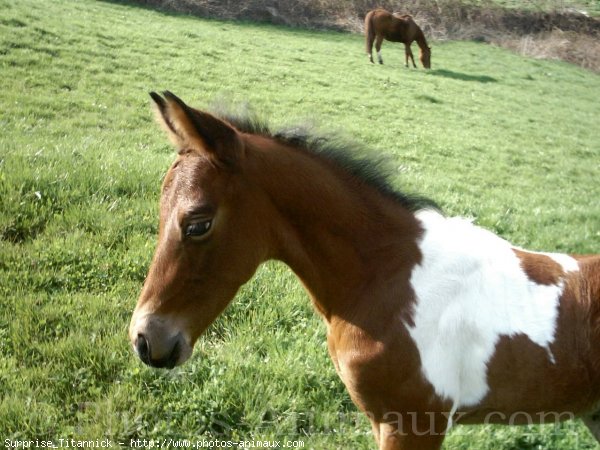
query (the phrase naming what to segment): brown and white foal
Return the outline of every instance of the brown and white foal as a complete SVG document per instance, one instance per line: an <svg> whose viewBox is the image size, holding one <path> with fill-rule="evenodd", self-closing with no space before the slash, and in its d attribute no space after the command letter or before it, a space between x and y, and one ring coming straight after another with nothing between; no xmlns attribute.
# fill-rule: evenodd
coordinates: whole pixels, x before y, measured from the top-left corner
<svg viewBox="0 0 600 450"><path fill-rule="evenodd" d="M240 286L249 280L261 263L272 258L285 262L300 278L327 327L329 353L354 402L368 415L380 449L438 450L451 423L517 423L546 422L581 416L598 439L600 424L595 415L600 395L600 258L525 251L462 218L447 218L434 208L392 190L371 166L354 161L326 142L298 133L275 135L252 121L222 119L189 107L167 91L162 96L152 93L159 119L177 148L178 156L164 179L160 207L160 229L156 252L130 324L130 339L141 360L154 367L172 367L187 361L198 338L232 300Z"/></svg>

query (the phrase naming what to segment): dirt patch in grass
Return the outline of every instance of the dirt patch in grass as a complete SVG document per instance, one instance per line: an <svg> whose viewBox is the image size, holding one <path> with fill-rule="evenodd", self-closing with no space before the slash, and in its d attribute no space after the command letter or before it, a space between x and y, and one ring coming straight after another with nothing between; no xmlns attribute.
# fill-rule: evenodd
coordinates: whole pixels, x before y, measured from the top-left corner
<svg viewBox="0 0 600 450"><path fill-rule="evenodd" d="M242 2L235 0L133 0L133 2L170 11L182 12L210 18L257 21L302 28L327 29L362 33L364 17L369 10L380 7L393 11L411 14L431 40L477 40L509 48L528 56L551 59L561 59L600 73L600 19L588 16L584 9L566 5L564 1L553 4L536 5L530 2L528 9L506 8L491 0L472 2L468 0L410 0L401 2L386 0L376 1L368 0L341 1L337 0L248 0Z"/></svg>

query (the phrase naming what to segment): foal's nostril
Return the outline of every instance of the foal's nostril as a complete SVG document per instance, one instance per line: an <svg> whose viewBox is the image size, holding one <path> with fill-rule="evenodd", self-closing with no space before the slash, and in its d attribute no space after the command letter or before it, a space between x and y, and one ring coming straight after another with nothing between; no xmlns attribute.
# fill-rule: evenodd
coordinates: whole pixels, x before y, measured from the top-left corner
<svg viewBox="0 0 600 450"><path fill-rule="evenodd" d="M135 344L135 347L139 357L146 364L150 364L150 352L149 345L147 340L143 334L138 334Z"/></svg>
<svg viewBox="0 0 600 450"><path fill-rule="evenodd" d="M142 333L138 334L134 345L139 358L147 365L157 368L172 368L176 365L181 353L180 343L178 340L173 347L170 353L163 357L158 359L152 359L148 340Z"/></svg>

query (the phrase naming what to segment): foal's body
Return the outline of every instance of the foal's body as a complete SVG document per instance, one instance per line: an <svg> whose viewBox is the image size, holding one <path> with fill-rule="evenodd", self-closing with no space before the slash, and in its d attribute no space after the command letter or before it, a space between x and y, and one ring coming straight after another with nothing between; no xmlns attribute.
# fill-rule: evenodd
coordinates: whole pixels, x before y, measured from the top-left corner
<svg viewBox="0 0 600 450"><path fill-rule="evenodd" d="M552 421L583 415L594 432L596 426L591 414L600 397L600 326L600 258L533 253L511 247L509 243L461 219L449 219L430 209L422 209L412 199L391 192L388 186L348 168L336 158L309 151L310 141L271 135L238 124L234 125L188 107L168 92L165 100L154 94L162 121L181 152L163 182L159 244L131 323L130 336L138 354L148 364L159 367L181 364L189 357L193 344L264 260L277 259L286 263L301 279L326 324L329 353L354 402L367 413L380 449L439 450L451 416L455 423L522 423Z"/></svg>
<svg viewBox="0 0 600 450"><path fill-rule="evenodd" d="M383 60L381 54L381 47L384 39L393 42L402 42L405 47L405 66L408 67L409 57L412 62L413 67L416 68L416 66L411 48L412 42L416 41L420 49L420 61L426 69L430 68L430 62L431 50L422 31L410 15L400 15L394 14L382 9L376 9L369 12L365 18L365 29L366 49L370 62L373 63L372 51L373 43L375 43L379 64L383 64Z"/></svg>

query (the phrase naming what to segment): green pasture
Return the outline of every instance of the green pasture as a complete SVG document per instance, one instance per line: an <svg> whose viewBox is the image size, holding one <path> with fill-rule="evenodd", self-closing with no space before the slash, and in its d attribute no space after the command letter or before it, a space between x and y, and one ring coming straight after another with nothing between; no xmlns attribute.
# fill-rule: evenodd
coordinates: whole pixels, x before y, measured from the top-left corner
<svg viewBox="0 0 600 450"><path fill-rule="evenodd" d="M383 43L384 66L368 64L361 35L306 31L246 23L230 23L169 14L134 6L88 0L0 0L0 447L9 439L111 439L115 446L136 439L297 439L314 449L373 449L369 422L356 411L327 356L324 327L296 279L285 266L274 262L266 264L198 343L191 362L170 372L147 369L132 353L125 332L156 243L158 188L175 153L152 117L147 92L169 89L194 106L209 106L217 101L248 104L275 127L309 122L363 143L389 162L396 186L434 198L447 213L465 215L521 246L541 250L582 253L600 252L600 76L566 63L527 59L491 45L468 42L432 42L432 71L405 69L402 46ZM444 449L600 449L580 422L540 427L455 427Z"/></svg>

